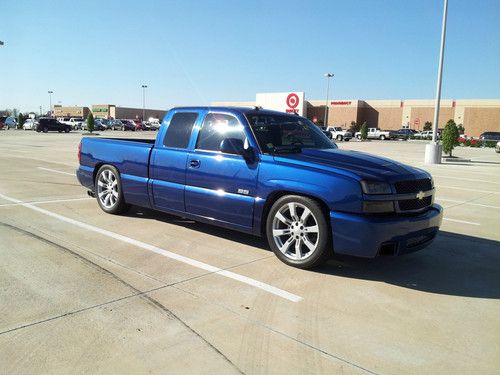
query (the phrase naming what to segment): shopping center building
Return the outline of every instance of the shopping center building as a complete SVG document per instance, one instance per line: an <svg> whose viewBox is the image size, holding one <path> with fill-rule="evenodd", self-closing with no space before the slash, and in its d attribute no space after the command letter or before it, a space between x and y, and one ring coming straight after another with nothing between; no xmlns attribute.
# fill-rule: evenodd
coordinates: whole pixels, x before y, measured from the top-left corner
<svg viewBox="0 0 500 375"><path fill-rule="evenodd" d="M143 108L120 107L110 104L99 104L97 105L92 105L91 108L79 106L68 106L54 105L53 110L53 114L55 118L64 117L78 117L87 118L90 112L92 112L93 116L97 118L129 119L135 119L137 118L142 119L143 115ZM165 110L145 109L144 110L144 119L155 118L162 120L166 112Z"/></svg>
<svg viewBox="0 0 500 375"><path fill-rule="evenodd" d="M402 128L408 128L422 130L426 122L433 122L434 110L434 100L371 100L349 99L334 99L328 101L327 125L349 128L352 122L360 124L366 121L369 127L377 127L388 130L396 130ZM441 100L439 120L439 128L443 128L447 121L452 119L458 124L462 124L468 136L477 137L484 131L500 131L500 99L447 99ZM256 101L234 102L213 102L213 106L259 106L285 112L295 112L308 118L321 126L325 123L325 100L306 100L304 92L288 92L286 93L266 93L256 94Z"/></svg>

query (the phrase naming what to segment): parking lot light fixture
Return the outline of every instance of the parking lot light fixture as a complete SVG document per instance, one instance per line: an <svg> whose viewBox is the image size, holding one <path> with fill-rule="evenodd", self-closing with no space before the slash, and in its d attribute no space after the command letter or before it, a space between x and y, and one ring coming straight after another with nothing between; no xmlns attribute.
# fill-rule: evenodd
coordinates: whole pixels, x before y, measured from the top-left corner
<svg viewBox="0 0 500 375"><path fill-rule="evenodd" d="M327 81L326 99L325 104L325 105L324 126L327 127L328 115L328 102L329 92L330 82L330 78L334 77L334 74L332 73L325 73L324 76L326 77Z"/></svg>
<svg viewBox="0 0 500 375"><path fill-rule="evenodd" d="M141 87L142 87L143 91L143 106L142 121L145 121L145 90L148 86L143 84Z"/></svg>
<svg viewBox="0 0 500 375"><path fill-rule="evenodd" d="M52 117L52 97L53 91L49 90L48 92L49 96L49 105L50 117Z"/></svg>
<svg viewBox="0 0 500 375"><path fill-rule="evenodd" d="M432 141L426 145L425 154L425 164L440 164L442 155L442 146L437 138L438 124L440 106L441 92L442 78L444 54L446 30L447 10L448 0L444 0L444 6L442 22L442 28L438 74L436 93L435 106L433 128Z"/></svg>

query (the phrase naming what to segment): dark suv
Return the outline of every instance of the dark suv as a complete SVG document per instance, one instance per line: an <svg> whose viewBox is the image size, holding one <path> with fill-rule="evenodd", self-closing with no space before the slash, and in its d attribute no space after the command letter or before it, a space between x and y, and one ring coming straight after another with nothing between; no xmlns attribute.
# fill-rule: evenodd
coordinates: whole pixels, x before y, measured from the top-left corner
<svg viewBox="0 0 500 375"><path fill-rule="evenodd" d="M64 124L58 121L57 119L53 118L40 118L38 124L35 131L40 132L57 131L61 133L63 131L67 133L71 131L71 126L69 125Z"/></svg>
<svg viewBox="0 0 500 375"><path fill-rule="evenodd" d="M483 141L500 141L500 132L485 132L481 134L479 138Z"/></svg>

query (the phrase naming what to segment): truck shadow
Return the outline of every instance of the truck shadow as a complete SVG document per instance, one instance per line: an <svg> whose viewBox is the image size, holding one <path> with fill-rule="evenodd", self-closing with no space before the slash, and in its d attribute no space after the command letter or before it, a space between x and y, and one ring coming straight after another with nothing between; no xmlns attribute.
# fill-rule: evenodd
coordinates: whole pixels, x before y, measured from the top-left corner
<svg viewBox="0 0 500 375"><path fill-rule="evenodd" d="M449 232L441 231L429 247L419 252L398 257L382 257L374 259L363 259L348 257L336 257L323 266L314 270L314 272L338 276L383 282L406 288L432 293L468 297L500 299L500 242Z"/></svg>
<svg viewBox="0 0 500 375"><path fill-rule="evenodd" d="M433 243L427 248L419 252L398 257L382 257L374 259L365 259L343 256L335 256L324 265L309 271L299 271L304 272L382 282L406 288L432 293L467 297L500 299L500 242L449 232L441 231ZM175 225L179 225L203 233L257 248L270 253L269 247L264 239L247 234L238 232L151 210L133 207L127 216L148 218Z"/></svg>

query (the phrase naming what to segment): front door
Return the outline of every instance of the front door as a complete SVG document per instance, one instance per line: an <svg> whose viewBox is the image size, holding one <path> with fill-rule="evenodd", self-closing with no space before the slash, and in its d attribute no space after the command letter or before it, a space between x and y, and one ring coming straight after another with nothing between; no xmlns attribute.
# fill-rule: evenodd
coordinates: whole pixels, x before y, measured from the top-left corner
<svg viewBox="0 0 500 375"><path fill-rule="evenodd" d="M208 113L199 132L194 150L188 154L185 197L185 204L187 212L215 220L229 223L244 228L251 228L253 223L253 212L256 193L258 166L258 162L248 162L242 155L221 153L220 146L222 140L228 138L240 139L248 146L247 135L245 129L238 119L231 114L215 113Z"/></svg>

